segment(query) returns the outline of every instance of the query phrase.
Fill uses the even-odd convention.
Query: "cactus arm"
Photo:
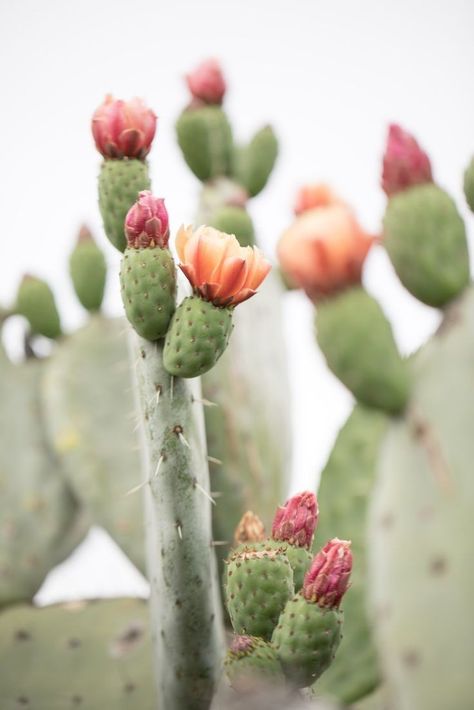
[[[154,659],[159,707],[175,710],[186,708],[199,710],[209,707],[221,662],[222,639],[219,606],[216,602],[217,586],[212,548],[209,479],[201,405],[192,392],[193,383],[169,375],[163,367],[162,344],[149,342],[133,335],[133,355],[136,360],[136,379],[143,429],[142,433],[147,447],[144,470],[150,485],[146,486],[147,534],[148,556],[154,630]]]

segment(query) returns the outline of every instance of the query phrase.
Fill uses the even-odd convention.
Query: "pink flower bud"
[[[208,59],[200,64],[196,69],[186,76],[188,87],[194,99],[201,101],[207,104],[221,104],[226,90],[226,84],[219,64],[216,59]]]
[[[350,548],[351,542],[334,538],[328,542],[314,558],[310,568],[305,577],[303,585],[303,595],[308,601],[317,603],[321,608],[335,608],[339,607],[341,600],[349,585],[349,580],[352,568],[352,554]]]
[[[255,637],[250,636],[246,635],[235,635],[232,640],[229,649],[231,653],[241,656],[241,655],[245,655],[255,649]]]
[[[127,102],[122,100],[116,100],[109,94],[95,112],[92,119],[92,131],[97,150],[106,158],[118,159],[127,158],[135,158],[143,160],[150,151],[152,141],[155,135],[157,118],[153,111],[148,108],[141,99],[135,98]]]
[[[272,530],[272,536],[273,540],[286,542],[297,547],[304,547],[309,549],[312,543],[315,529],[317,524],[319,512],[316,496],[310,492],[306,491],[295,495],[286,502],[283,506],[278,508],[273,521]]]
[[[168,214],[162,198],[154,197],[150,191],[141,191],[139,195],[137,202],[132,206],[127,214],[125,221],[125,231],[129,248],[145,248],[158,246],[162,248],[167,247],[169,238],[169,229]]]
[[[423,151],[414,137],[396,124],[390,124],[386,148],[383,160],[383,167],[381,184],[384,191],[389,197],[412,186],[433,181],[431,165],[428,155]]]

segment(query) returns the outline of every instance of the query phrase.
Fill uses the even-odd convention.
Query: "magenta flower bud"
[[[158,246],[162,248],[167,247],[170,234],[169,231],[169,225],[168,214],[162,198],[154,197],[150,191],[141,191],[139,195],[137,202],[131,207],[127,214],[125,221],[125,233],[127,238],[128,246],[132,248],[145,248]]]
[[[423,151],[414,137],[396,124],[390,124],[386,148],[383,160],[383,167],[381,184],[384,191],[389,197],[412,186],[433,181],[431,165],[428,155]]]
[[[350,548],[351,542],[334,538],[328,542],[314,558],[310,568],[305,577],[302,591],[303,595],[308,601],[317,603],[321,608],[338,608],[342,598],[348,588],[352,565],[352,554]]]
[[[188,87],[194,99],[201,101],[207,104],[221,104],[226,90],[226,84],[219,64],[216,59],[208,59],[200,64],[196,69],[186,76]]]
[[[103,103],[96,110],[92,119],[92,132],[97,150],[106,158],[116,159],[133,158],[144,160],[149,151],[155,134],[157,118],[153,111],[147,107],[141,99],[135,98],[127,102],[122,100],[115,100],[111,95],[107,95]]]
[[[317,523],[319,512],[317,500],[315,495],[308,491],[306,491],[295,495],[286,502],[283,506],[278,508],[273,521],[272,530],[272,536],[273,540],[286,542],[297,547],[304,547],[310,549]]]

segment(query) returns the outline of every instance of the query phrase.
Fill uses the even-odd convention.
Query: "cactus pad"
[[[465,171],[464,176],[464,182],[463,184],[466,200],[472,212],[474,212],[474,158],[472,158],[468,166]]]
[[[85,309],[91,311],[96,311],[100,310],[103,298],[106,279],[106,264],[104,255],[92,238],[79,241],[71,254],[69,263],[70,273],[76,294],[80,302]]]
[[[54,296],[48,284],[44,281],[38,278],[29,275],[24,277],[19,287],[17,295],[16,311],[27,319],[32,333],[39,334],[52,339],[58,338],[61,334],[61,330],[59,314],[55,303]]]
[[[245,187],[251,197],[256,196],[265,186],[273,169],[278,153],[278,143],[271,126],[266,126],[257,132],[248,145],[242,148],[237,149],[235,157],[234,175],[236,180]]]
[[[102,217],[105,232],[109,240],[118,250],[123,252],[126,246],[126,240],[124,232],[124,222],[128,211],[135,202],[140,191],[149,190],[151,185],[146,162],[135,159],[128,159],[114,160],[104,160],[99,177],[99,206]]]
[[[176,126],[178,142],[183,154],[185,161],[194,174],[202,181],[229,174],[231,169],[233,144],[231,128],[223,110],[217,106],[207,106],[185,110],[180,116]]]
[[[265,684],[282,683],[284,679],[282,671],[276,652],[270,644],[255,636],[236,636],[233,641],[224,661],[224,669],[232,687],[239,692],[251,692]]]
[[[253,246],[255,242],[255,235],[252,221],[250,216],[246,210],[242,207],[227,205],[219,208],[211,215],[210,224],[217,229],[228,234],[232,234],[236,236],[241,246]]]
[[[121,264],[120,277],[122,297],[127,318],[139,335],[148,340],[154,341],[165,335],[175,308],[176,286],[176,271],[171,252],[167,249],[158,247],[138,249],[128,247],[124,253]]]
[[[175,312],[166,336],[164,351],[164,366],[170,374],[186,378],[199,376],[213,367],[226,348],[232,329],[232,311],[227,308],[216,307],[211,303],[194,296],[185,298]]]

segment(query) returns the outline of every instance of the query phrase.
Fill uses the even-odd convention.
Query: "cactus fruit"
[[[127,318],[140,336],[152,341],[164,337],[175,309],[176,289],[176,271],[172,255],[168,248],[169,233],[168,216],[163,200],[152,196],[150,191],[141,191],[137,201],[130,209],[125,220],[125,229],[128,245],[121,262],[120,277],[122,298]]]
[[[253,224],[250,216],[246,210],[242,207],[228,205],[218,208],[211,216],[209,222],[210,225],[220,231],[231,234],[236,236],[241,246],[253,246],[255,242],[255,234]]]
[[[279,616],[288,600],[294,595],[293,573],[283,549],[253,549],[252,545],[247,548],[239,548],[227,561],[225,588],[227,607],[234,630],[238,634],[247,634],[269,640],[278,621]]]
[[[271,126],[265,126],[257,132],[247,146],[236,149],[234,159],[234,168],[233,173],[235,178],[247,191],[250,197],[254,197],[262,191],[265,186],[274,167],[278,152],[278,142]]]
[[[374,482],[379,448],[389,420],[382,412],[357,404],[338,436],[322,474],[318,495],[321,512],[317,529],[314,550],[324,541],[338,535],[351,539],[354,562],[351,580],[351,589],[344,602],[344,634],[334,662],[314,686],[314,692],[318,695],[331,696],[346,704],[354,702],[375,688],[380,678],[367,607],[368,586],[367,578],[366,527],[369,501]]]
[[[472,421],[474,413],[471,383],[474,354],[474,291],[472,285],[460,299],[447,307],[440,330],[411,360],[413,390],[406,418],[392,422],[381,451],[378,473],[369,519],[369,574],[372,609],[376,623],[376,638],[385,678],[395,707],[400,710],[424,709],[439,710],[454,706],[460,710],[469,710],[474,699],[472,608],[474,581],[471,562],[474,552],[472,505],[474,498]]]
[[[468,166],[465,171],[464,176],[464,180],[463,184],[465,197],[470,208],[474,213],[474,158],[472,158]]]
[[[326,358],[329,367],[350,390],[361,403],[374,407],[378,407],[390,413],[397,414],[404,409],[409,395],[410,383],[407,365],[398,352],[393,336],[391,327],[377,301],[360,287],[345,291],[318,304],[316,318],[317,340]]]
[[[147,606],[143,600],[131,599],[114,599],[56,605],[39,608],[23,605],[15,606],[0,613],[0,684],[3,709],[24,707],[64,710],[77,707],[93,710],[103,708],[155,710],[150,662],[150,639]]]
[[[212,105],[221,105],[226,89],[225,80],[218,61],[212,58],[204,61],[191,72],[186,75],[186,81],[191,94],[195,102],[201,102]]]
[[[397,194],[389,200],[384,220],[384,244],[398,276],[405,287],[417,298],[428,305],[441,307],[460,294],[469,282],[469,268],[468,251],[465,226],[453,200],[442,190],[434,184],[426,184],[413,187]]]
[[[336,539],[330,540],[316,556],[305,578],[302,591],[288,601],[280,616],[271,639],[288,681],[297,687],[307,687],[317,680],[330,664],[333,659],[341,638],[342,613],[339,609],[339,604],[348,586],[352,563],[350,543]]]
[[[49,338],[54,339],[58,338],[61,334],[60,317],[55,303],[54,296],[48,284],[44,281],[34,276],[29,275],[25,275],[20,283],[17,295],[16,306],[16,312],[26,318],[28,322],[32,333],[42,335]]]
[[[210,106],[192,107],[183,111],[176,124],[177,138],[185,160],[188,166],[200,181],[205,181],[221,176],[230,175],[232,166],[232,158],[233,144],[231,127],[223,110],[215,105]]]
[[[87,227],[81,226],[76,246],[70,256],[69,265],[70,273],[76,294],[80,302],[85,309],[92,312],[100,310],[103,300],[106,278],[106,265],[104,253],[100,250]]]
[[[232,687],[240,693],[246,693],[253,692],[260,687],[267,684],[283,683],[284,677],[277,655],[273,647],[262,639],[254,636],[234,636],[224,662],[224,669]]]
[[[386,148],[383,160],[383,166],[381,182],[382,188],[388,197],[415,185],[433,182],[431,165],[429,157],[421,148],[413,136],[396,124],[390,124],[389,128]]]

